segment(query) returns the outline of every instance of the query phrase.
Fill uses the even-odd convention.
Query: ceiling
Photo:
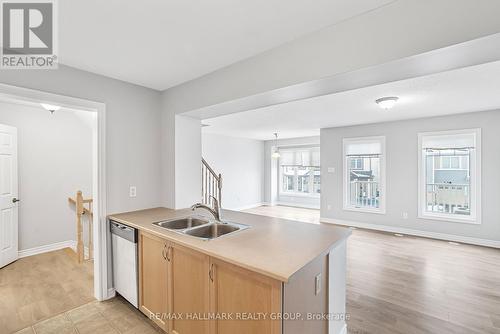
[[[273,133],[278,131],[280,138],[290,138],[319,135],[319,128],[336,127],[453,114],[478,111],[500,109],[500,61],[401,81],[296,101],[204,120],[203,123],[210,126],[202,128],[204,133],[213,133],[263,140],[273,139]],[[392,110],[382,110],[374,103],[376,99],[385,96],[397,96],[401,99]]]
[[[58,2],[59,20],[59,60],[62,64],[159,90],[163,90],[206,74],[236,62],[255,55],[312,32],[382,6],[395,0],[293,0],[213,0],[209,1],[187,0],[144,0],[140,1],[122,0],[73,0]]]

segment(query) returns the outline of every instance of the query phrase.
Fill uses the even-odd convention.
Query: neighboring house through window
[[[343,140],[344,177],[343,184],[344,201],[343,209],[348,210],[379,213],[385,213],[385,137],[364,137],[362,138],[347,138]]]
[[[462,222],[479,223],[480,203],[480,129],[448,131],[419,134],[419,217],[423,218]]]

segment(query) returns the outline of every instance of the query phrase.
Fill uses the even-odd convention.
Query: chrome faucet
[[[202,208],[210,212],[218,222],[219,221],[221,220],[221,212],[219,202],[214,196],[210,195],[211,196],[209,197],[213,199],[214,207],[215,208],[212,208],[206,205],[201,203],[197,203],[191,206],[191,210],[193,210],[193,211],[198,208]]]

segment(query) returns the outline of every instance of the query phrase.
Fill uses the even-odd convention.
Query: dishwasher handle
[[[131,242],[136,243],[138,238],[137,229],[128,226],[111,220],[110,223],[110,230],[112,234],[114,234]]]

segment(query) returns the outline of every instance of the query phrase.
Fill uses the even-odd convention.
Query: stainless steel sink
[[[153,223],[155,225],[171,230],[183,230],[207,224],[208,224],[212,221],[204,217],[198,216],[191,216],[189,217],[179,218],[166,221],[162,221]]]
[[[194,237],[205,240],[209,240],[244,230],[251,226],[225,221],[221,222],[201,216],[188,216],[190,217],[179,218],[152,223],[155,225],[177,233]]]
[[[249,228],[249,226],[240,224],[232,223],[214,223],[212,224],[190,229],[183,232],[184,234],[199,238],[208,240],[216,238]]]

